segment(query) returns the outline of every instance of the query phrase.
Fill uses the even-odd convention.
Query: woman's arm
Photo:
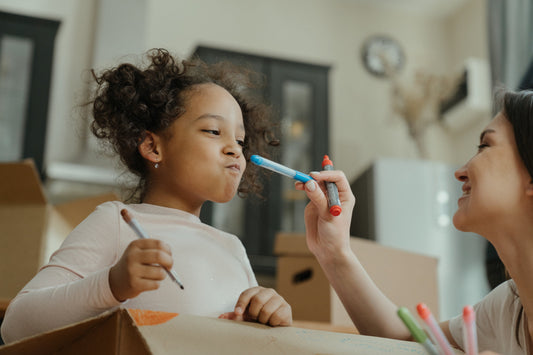
[[[316,181],[309,181],[305,186],[301,183],[296,183],[296,189],[305,190],[310,201],[305,210],[306,236],[307,244],[310,250],[314,254],[358,330],[363,334],[399,339],[410,339],[410,333],[396,314],[397,308],[379,289],[368,275],[351,249],[349,240],[350,236],[349,232],[352,214],[355,203],[355,199],[345,176],[341,171],[325,171],[311,174]],[[342,213],[337,217],[330,215],[328,207],[323,181],[335,182],[339,191],[339,196],[342,206]]]

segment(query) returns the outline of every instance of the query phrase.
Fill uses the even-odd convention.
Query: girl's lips
[[[236,163],[235,164],[231,164],[225,167],[227,168],[238,171],[240,172],[241,168],[240,169],[240,164]]]

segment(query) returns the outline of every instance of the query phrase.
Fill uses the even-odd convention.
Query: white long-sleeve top
[[[102,204],[70,233],[60,248],[51,256],[50,260],[11,302],[7,309],[1,330],[3,340],[7,343],[86,319],[116,307],[143,309],[216,317],[223,313],[233,311],[241,291],[258,285],[242,243],[237,237],[202,223],[198,217],[180,210],[147,204],[136,204],[126,205],[115,201]],[[159,289],[142,293],[136,297],[121,303],[114,298],[109,285],[109,270],[119,260],[129,243],[138,238],[129,225],[124,222],[120,214],[121,208],[127,208],[132,216],[136,218],[150,237],[164,241],[171,247],[174,263],[173,268],[186,288],[182,290],[168,277],[161,282]]]

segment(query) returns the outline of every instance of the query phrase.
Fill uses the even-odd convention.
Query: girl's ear
[[[141,156],[150,162],[154,163],[158,163],[162,160],[161,151],[161,138],[156,134],[146,130],[146,135],[144,139],[138,147],[138,150]]]

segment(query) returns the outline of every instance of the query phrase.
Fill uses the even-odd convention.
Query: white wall
[[[471,56],[487,58],[485,30],[485,0],[469,0],[452,16],[441,18],[374,7],[371,3],[346,0],[279,0],[261,1],[239,0],[203,0],[187,1],[165,0],[24,0],[0,0],[0,10],[62,20],[57,38],[45,163],[78,161],[85,155],[86,140],[80,136],[85,130],[75,106],[81,102],[87,86],[87,69],[115,64],[122,56],[154,47],[164,47],[181,56],[188,56],[199,44],[298,61],[330,65],[330,153],[338,169],[344,170],[349,178],[354,178],[377,157],[416,157],[416,151],[402,120],[394,115],[390,106],[390,82],[372,76],[365,71],[360,58],[361,45],[368,36],[379,33],[392,35],[402,44],[407,56],[406,66],[402,74],[405,81],[411,81],[415,71],[421,69],[437,74],[445,74],[457,69],[465,58]],[[426,136],[430,140],[429,155],[433,159],[455,164],[463,163],[473,151],[479,132],[480,123],[463,131],[450,133],[437,126],[429,130]]]
[[[366,73],[360,59],[360,47],[368,36],[378,33],[393,35],[403,46],[408,60],[404,72],[405,80],[410,80],[415,70],[424,69],[437,74],[447,74],[467,57],[473,55],[486,57],[486,44],[484,18],[484,0],[472,0],[453,19],[428,18],[420,15],[386,10],[355,1],[339,0],[273,0],[260,2],[245,0],[220,1],[216,0],[197,0],[190,2],[167,0],[148,0],[147,47],[166,47],[181,55],[189,55],[198,44],[209,45],[257,54],[328,65],[332,67],[330,79],[330,131],[331,153],[337,168],[344,170],[349,178],[354,178],[378,156],[399,157],[416,157],[416,151],[400,118],[394,116],[389,105],[390,85],[386,80],[376,78]],[[464,153],[453,150],[454,137],[438,127],[427,132],[432,143],[429,147],[430,158],[457,164],[465,159]],[[460,137],[470,141],[471,135],[462,133]],[[471,136],[477,141],[478,130]]]

